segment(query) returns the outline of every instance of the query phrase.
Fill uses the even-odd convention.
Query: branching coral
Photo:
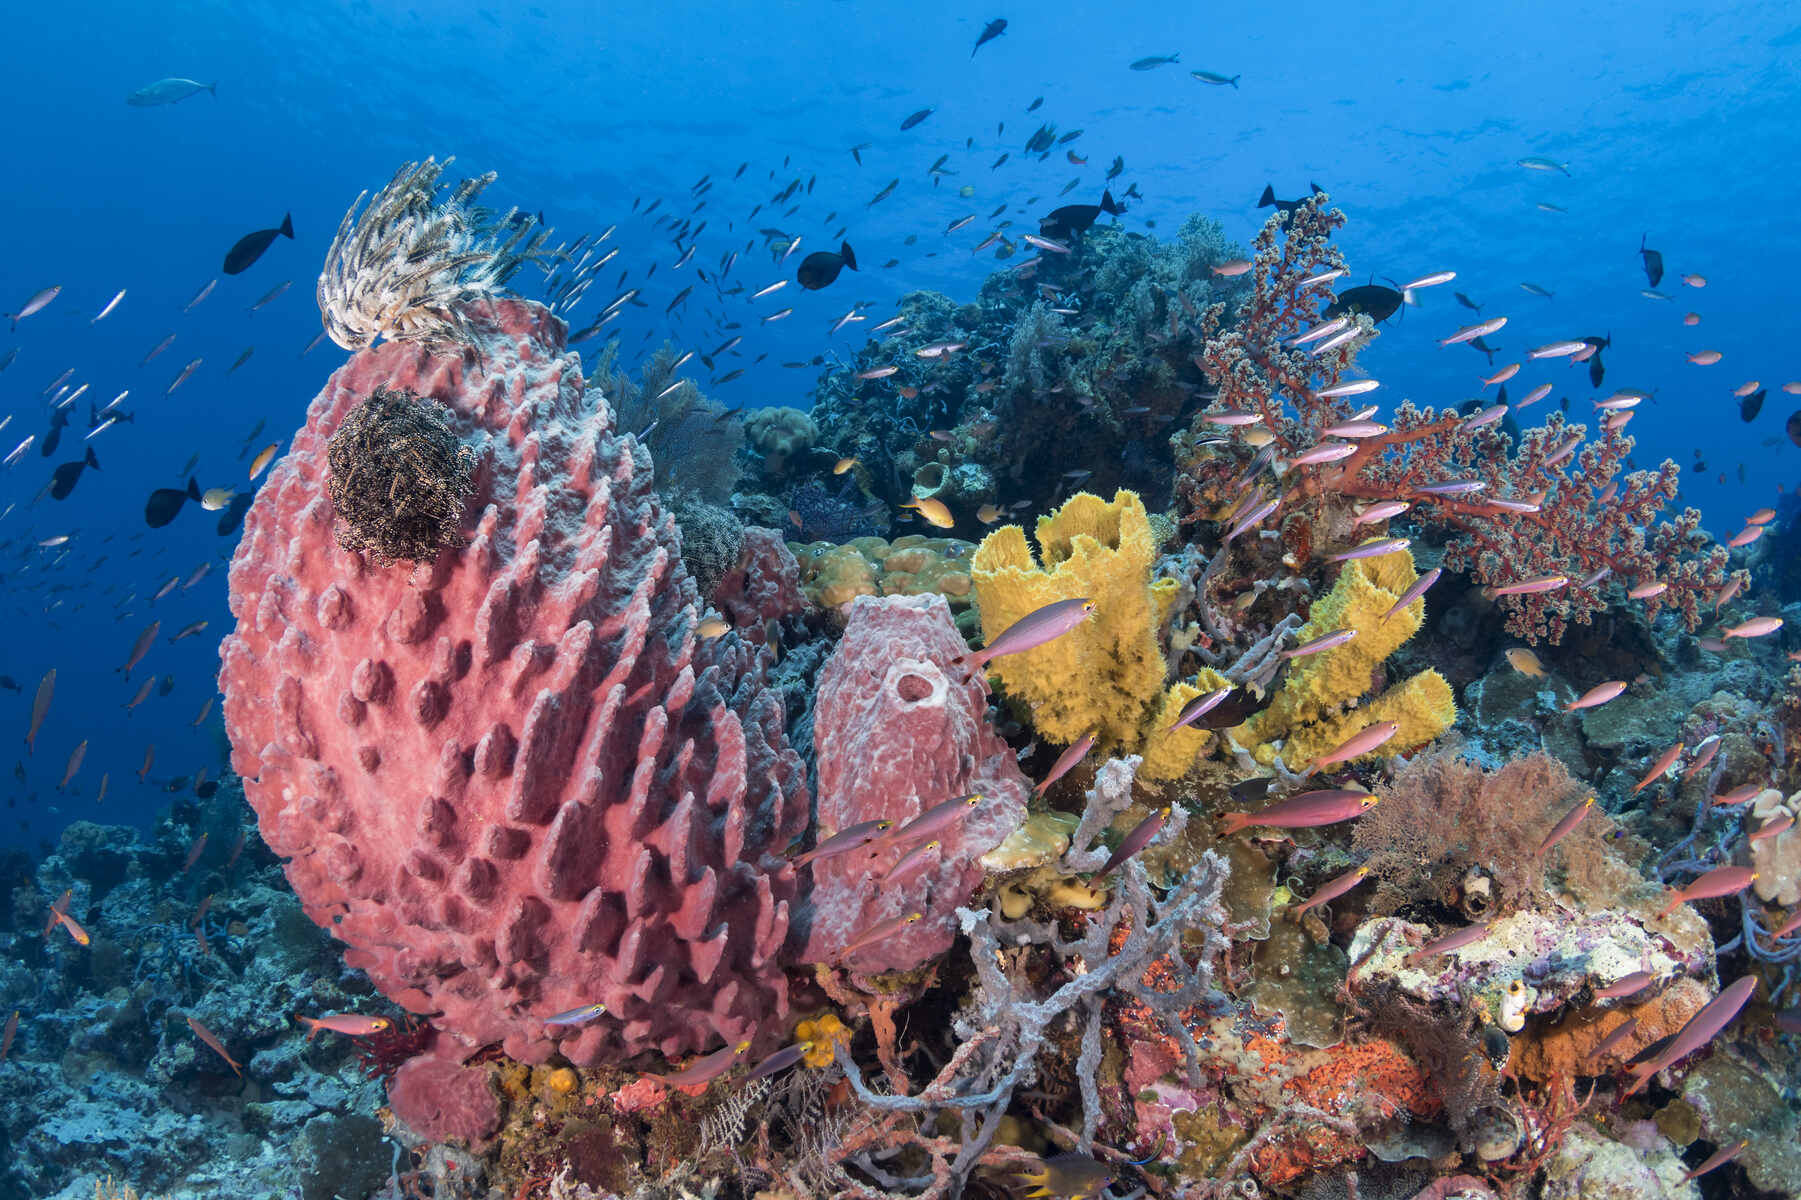
[[[405,163],[358,217],[366,192],[361,193],[342,219],[316,287],[316,296],[328,335],[345,350],[361,350],[382,337],[433,344],[468,340],[457,310],[468,302],[500,296],[514,274],[541,251],[547,235],[530,215],[510,210],[496,221],[490,211],[471,207],[471,203],[496,176],[493,172],[464,179],[441,203],[435,196],[439,177],[454,159]]]
[[[1355,337],[1319,356],[1291,341],[1320,318],[1327,273],[1345,265],[1329,238],[1345,219],[1316,194],[1290,214],[1273,215],[1257,237],[1251,298],[1230,327],[1219,305],[1204,315],[1202,366],[1219,388],[1219,409],[1256,413],[1276,461],[1287,463],[1282,501],[1287,523],[1311,527],[1284,536],[1312,543],[1346,532],[1345,512],[1358,503],[1393,500],[1412,504],[1411,518],[1448,536],[1446,563],[1488,585],[1514,584],[1537,576],[1564,575],[1569,583],[1502,597],[1510,630],[1525,639],[1559,641],[1571,622],[1586,623],[1617,596],[1614,590],[1663,583],[1662,592],[1644,598],[1646,618],[1669,606],[1692,631],[1702,622],[1701,602],[1728,581],[1726,548],[1709,543],[1692,508],[1663,523],[1658,516],[1676,496],[1680,475],[1675,463],[1618,477],[1635,443],[1611,420],[1600,441],[1583,446],[1588,431],[1554,414],[1545,426],[1527,431],[1516,450],[1498,425],[1404,403],[1392,415],[1389,432],[1345,442],[1347,456],[1318,465],[1296,466],[1291,461],[1327,440],[1326,429],[1350,419],[1362,401],[1351,395],[1322,397],[1352,363],[1360,339]],[[1375,333],[1367,315],[1352,327],[1366,338]]]

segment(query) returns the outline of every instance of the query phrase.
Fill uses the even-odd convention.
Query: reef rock
[[[979,859],[1022,824],[1029,787],[1008,745],[991,729],[987,715],[988,691],[980,671],[971,675],[955,663],[967,651],[942,596],[857,597],[849,606],[844,638],[820,675],[815,721],[819,787],[818,820],[823,835],[863,821],[889,818],[898,828],[927,809],[954,796],[980,792],[983,801],[937,838],[942,848],[899,876],[884,876],[914,845],[884,846],[819,861],[814,866],[807,958],[833,962],[847,943],[880,922],[919,911],[924,919],[854,955],[849,965],[864,973],[913,968],[950,949],[957,927],[955,909],[968,900],[985,875]]]
[[[788,988],[777,960],[788,937],[793,875],[773,855],[804,829],[808,807],[802,765],[783,739],[781,704],[765,689],[758,653],[736,636],[697,640],[700,605],[640,445],[615,433],[605,398],[584,388],[579,357],[564,353],[564,325],[536,303],[497,300],[458,313],[473,344],[441,353],[398,342],[359,352],[331,378],[249,512],[229,579],[237,626],[221,647],[224,714],[247,797],[309,916],[348,945],[345,962],[365,970],[384,993],[468,1047],[497,1042],[515,1059],[541,1063],[555,1051],[584,1066],[652,1049],[673,1056],[756,1034],[783,1016]],[[403,389],[446,405],[448,423],[476,461],[462,527],[469,543],[417,566],[380,567],[334,543],[326,444],[350,411],[379,387]],[[545,1017],[600,1000],[606,1015],[552,1039]]]

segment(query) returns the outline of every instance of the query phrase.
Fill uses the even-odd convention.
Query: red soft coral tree
[[[1346,218],[1317,194],[1291,213],[1272,216],[1256,239],[1251,290],[1234,326],[1224,328],[1224,307],[1216,305],[1203,316],[1204,350],[1197,361],[1219,387],[1219,412],[1254,413],[1272,438],[1264,458],[1284,464],[1282,510],[1315,528],[1365,502],[1406,501],[1412,518],[1447,535],[1446,564],[1494,587],[1542,576],[1565,576],[1569,584],[1549,590],[1502,596],[1510,631],[1527,640],[1558,642],[1571,622],[1586,623],[1621,589],[1663,583],[1664,589],[1643,599],[1647,619],[1669,605],[1692,631],[1701,623],[1701,600],[1728,582],[1728,551],[1700,531],[1701,513],[1689,507],[1668,521],[1659,518],[1677,494],[1681,471],[1673,462],[1619,476],[1634,444],[1618,421],[1587,445],[1587,429],[1553,413],[1544,426],[1527,430],[1516,448],[1496,423],[1403,402],[1388,421],[1388,431],[1357,440],[1346,458],[1301,466],[1290,461],[1332,438],[1324,431],[1352,419],[1366,402],[1361,396],[1322,397],[1353,364],[1357,349],[1377,333],[1366,315],[1354,317],[1359,334],[1325,351],[1293,345],[1293,339],[1321,321],[1332,271],[1343,271],[1344,261],[1329,239]],[[1290,544],[1316,545],[1324,540],[1307,529],[1284,539]],[[1446,494],[1434,486],[1460,482],[1476,489]]]

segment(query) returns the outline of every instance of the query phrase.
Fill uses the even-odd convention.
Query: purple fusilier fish
[[[1172,813],[1172,808],[1166,805],[1142,821],[1130,831],[1104,865],[1090,880],[1090,884],[1098,883],[1116,868],[1148,845],[1162,829]]]
[[[1323,885],[1294,912],[1297,918],[1315,906],[1326,904],[1356,887],[1369,873],[1369,867],[1359,866],[1344,873]]]
[[[1566,712],[1595,707],[1608,702],[1622,694],[1628,685],[1625,681],[1610,681],[1597,685],[1564,706]]]
[[[769,1055],[754,1066],[744,1078],[747,1083],[776,1073],[798,1064],[813,1047],[812,1041],[801,1041],[778,1050]]]
[[[1353,521],[1353,525],[1379,522],[1404,513],[1411,508],[1411,504],[1404,501],[1381,501],[1362,511]]]
[[[1503,596],[1542,593],[1563,588],[1569,584],[1569,577],[1560,573],[1521,580],[1513,583],[1494,586],[1485,589],[1486,596],[1491,599]]]
[[[1606,1035],[1589,1054],[1589,1060],[1593,1061],[1625,1040],[1637,1030],[1639,1022],[1637,1017],[1629,1017]]]
[[[1328,561],[1339,562],[1375,557],[1406,549],[1410,546],[1410,539],[1402,538],[1387,538],[1368,541],[1346,552],[1329,556]]]
[[[838,958],[843,961],[858,951],[878,942],[884,941],[923,919],[923,913],[917,911],[879,922],[863,931],[851,939],[839,953]]]
[[[1754,868],[1739,866],[1722,866],[1706,872],[1678,890],[1658,916],[1666,916],[1682,903],[1700,899],[1715,898],[1735,894],[1750,886],[1759,876]]]
[[[1323,826],[1358,817],[1379,802],[1379,797],[1369,793],[1355,790],[1331,789],[1307,792],[1277,803],[1255,813],[1226,812],[1220,836],[1229,836],[1247,827],[1298,828]]]
[[[603,1015],[607,1010],[607,1006],[600,1002],[595,1002],[545,1018],[543,1024],[547,1029],[560,1028],[568,1028],[583,1025]]]
[[[1230,542],[1238,536],[1259,523],[1275,512],[1280,505],[1280,498],[1266,501],[1250,511],[1233,526],[1226,535],[1225,541]]]
[[[1492,922],[1486,922],[1468,926],[1426,944],[1406,956],[1402,965],[1411,966],[1423,960],[1463,948],[1481,939],[1491,932]]]
[[[1682,1182],[1687,1182],[1709,1173],[1737,1158],[1749,1146],[1749,1138],[1743,1138],[1736,1142],[1723,1147],[1700,1164],[1686,1172],[1682,1178]]]
[[[886,843],[895,844],[910,842],[918,838],[933,836],[954,826],[983,802],[984,794],[972,793],[950,798],[924,811],[906,825],[883,838]]]
[[[1637,971],[1624,976],[1610,984],[1595,991],[1594,995],[1596,999],[1609,999],[1629,997],[1642,990],[1656,978],[1650,972]]]
[[[935,839],[921,844],[900,857],[878,880],[878,884],[886,884],[890,879],[905,875],[937,853],[942,847],[941,841]]]
[[[1041,794],[1087,756],[1095,744],[1095,734],[1090,733],[1067,748],[1059,757],[1048,774],[1034,789],[1034,794]]]
[[[965,655],[959,660],[967,664],[971,670],[980,670],[994,658],[1023,652],[1044,645],[1082,624],[1095,609],[1094,601],[1086,598],[1070,598],[1045,605],[1014,622],[982,650]]]
[[[832,857],[860,848],[891,829],[893,822],[886,820],[872,820],[858,823],[818,843],[814,849],[789,860],[791,866],[798,868],[816,860]]]
[[[691,1086],[709,1083],[723,1074],[749,1049],[751,1042],[741,1041],[705,1056],[681,1071],[666,1075],[649,1076],[668,1086]]]
[[[1399,725],[1395,722],[1382,722],[1367,727],[1348,739],[1337,748],[1314,760],[1312,766],[1316,769],[1357,758],[1378,748],[1398,733]]]
[[[1542,857],[1552,848],[1571,833],[1596,803],[1596,796],[1590,796],[1567,813],[1554,827],[1541,844],[1535,853],[1535,857]]]
[[[1634,1081],[1624,1094],[1632,1095],[1659,1071],[1707,1044],[1737,1016],[1756,988],[1757,980],[1754,975],[1746,975],[1727,987],[1699,1011],[1674,1035],[1661,1053],[1634,1069]]]
[[[1174,723],[1167,727],[1166,732],[1183,727],[1201,718],[1226,699],[1235,689],[1232,685],[1196,696],[1184,707]]]
[[[1323,442],[1289,459],[1288,463],[1289,467],[1330,463],[1348,457],[1357,452],[1358,446],[1351,442]]]
[[[1283,651],[1282,656],[1288,660],[1326,651],[1344,644],[1355,638],[1357,631],[1354,627],[1334,631],[1313,640]]]
[[[1451,496],[1467,494],[1481,490],[1487,486],[1485,481],[1478,479],[1455,479],[1419,485],[1415,490],[1423,494],[1445,496]]]
[[[1441,576],[1442,568],[1434,568],[1430,570],[1405,591],[1397,601],[1382,617],[1380,621],[1385,622],[1406,608],[1433,586]]]

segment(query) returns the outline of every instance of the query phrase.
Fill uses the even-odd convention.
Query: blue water
[[[1797,481],[1797,451],[1780,429],[1800,400],[1776,389],[1801,371],[1788,330],[1801,251],[1785,201],[1801,146],[1791,116],[1801,97],[1801,23],[1780,5],[1301,5],[1294,20],[1256,7],[1034,5],[971,59],[987,11],[938,4],[580,5],[240,4],[21,6],[10,14],[3,62],[12,98],[3,200],[5,307],[54,282],[63,294],[3,341],[21,352],[0,378],[6,448],[45,425],[44,386],[71,366],[101,404],[126,387],[137,420],[93,439],[101,464],[64,503],[32,497],[80,449],[81,418],[54,457],[29,456],[0,477],[6,638],[0,668],[24,689],[0,694],[5,724],[22,735],[37,679],[57,668],[57,698],[21,785],[9,778],[3,837],[33,841],[94,810],[100,775],[110,775],[106,819],[148,822],[158,781],[219,767],[217,706],[196,728],[227,617],[223,560],[232,544],[195,505],[162,531],[143,527],[143,499],[198,452],[201,486],[246,486],[241,447],[284,438],[342,352],[328,342],[299,358],[320,327],[311,288],[336,222],[353,198],[409,158],[456,154],[457,169],[499,171],[490,201],[538,210],[567,237],[618,223],[621,252],[573,316],[579,326],[609,301],[621,266],[647,302],[620,322],[626,362],[666,335],[703,351],[725,339],[719,321],[742,320],[744,377],[715,392],[731,405],[808,404],[814,374],[778,365],[860,345],[858,328],[825,332],[855,302],[880,319],[904,291],[927,286],[967,300],[994,263],[970,254],[988,222],[943,235],[950,221],[1007,202],[1014,221],[1062,202],[1095,200],[1115,154],[1141,192],[1126,227],[1169,235],[1190,212],[1209,214],[1247,244],[1262,219],[1253,202],[1267,181],[1286,199],[1317,179],[1352,218],[1340,239],[1356,275],[1402,279],[1449,267],[1459,276],[1390,326],[1361,362],[1397,395],[1440,404],[1478,394],[1481,356],[1433,342],[1474,316],[1451,302],[1454,288],[1511,317],[1496,363],[1555,338],[1610,333],[1606,384],[1656,390],[1635,426],[1641,465],[1672,455],[1716,534]],[[783,276],[752,229],[771,225],[823,249],[843,224],[864,268],[817,294],[785,289],[791,319],[761,327],[747,292]],[[697,264],[738,249],[743,296],[662,318],[669,297],[694,278],[631,201],[689,214],[691,185],[711,174]],[[297,234],[184,314],[233,241],[292,212]],[[176,689],[125,717],[133,687],[114,670],[153,615],[163,631],[142,669],[176,676]],[[126,106],[127,93],[166,74],[218,83],[218,93],[152,109]],[[1640,296],[1639,233],[1666,256],[1668,303]],[[1553,378],[1581,418],[1592,393],[1575,368],[1533,367],[1513,387]],[[1020,151],[1041,119],[1084,134],[1042,163]],[[794,217],[748,211],[794,180],[818,176]],[[1756,423],[1741,424],[1730,388],[1755,377],[1772,393]],[[149,593],[209,559],[217,570],[150,610]],[[87,738],[87,758],[68,795],[55,791],[72,747]],[[1516,166],[1528,154],[1570,162],[1569,176]],[[1243,76],[1235,89],[1196,82],[1191,67]],[[1180,63],[1135,73],[1130,60],[1177,51]],[[205,362],[173,396],[161,393],[193,357]],[[247,306],[287,279],[294,287],[260,312]],[[121,286],[127,299],[98,326],[89,320]],[[1723,350],[1719,366],[1690,366],[1686,351]],[[202,618],[207,633],[169,646],[171,633]],[[138,360],[169,332],[177,341],[147,367]],[[157,746],[148,784],[134,778],[148,743]],[[934,187],[925,170],[943,153],[951,174]],[[901,119],[928,105],[935,114],[904,134]]]

